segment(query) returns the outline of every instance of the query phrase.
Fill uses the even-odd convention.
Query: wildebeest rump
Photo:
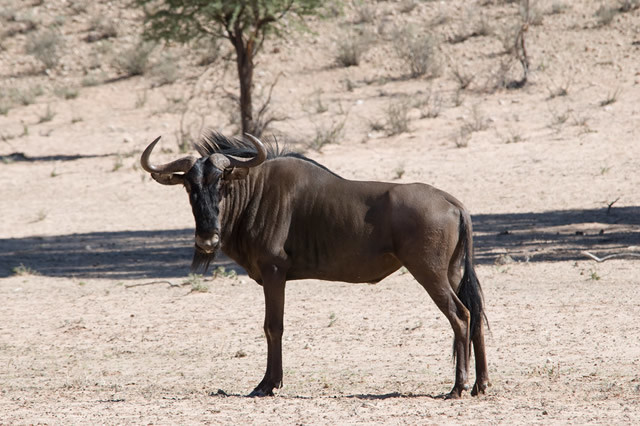
[[[281,348],[286,281],[307,278],[358,283],[376,283],[404,265],[425,289],[449,321],[454,332],[454,353],[456,357],[455,385],[445,397],[456,398],[467,388],[471,343],[476,357],[476,381],[471,394],[484,393],[488,382],[483,330],[484,313],[482,292],[473,267],[472,227],[469,214],[460,202],[447,193],[425,184],[404,184],[346,180],[300,154],[278,152],[277,148],[264,146],[257,138],[247,135],[252,144],[211,132],[196,147],[201,157],[188,156],[163,165],[152,165],[148,159],[159,137],[147,147],[141,158],[142,167],[158,182],[166,185],[182,184],[187,190],[195,219],[195,249],[192,270],[203,272],[220,249],[245,269],[248,275],[263,287],[266,306],[264,328],[268,345],[267,368],[263,379],[252,392],[252,396],[271,395],[282,383],[282,363]]]

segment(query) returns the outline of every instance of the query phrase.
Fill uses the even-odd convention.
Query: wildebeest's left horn
[[[228,157],[230,161],[230,166],[233,167],[246,168],[250,168],[255,167],[261,164],[266,160],[267,156],[267,152],[265,147],[261,141],[257,138],[249,133],[245,133],[256,149],[256,156],[248,160],[240,160],[232,157]]]
[[[143,169],[150,173],[155,173],[165,175],[181,172],[185,173],[190,170],[197,160],[192,156],[188,156],[163,165],[155,165],[150,163],[149,160],[150,155],[155,146],[160,139],[160,137],[158,137],[146,148],[142,154],[140,162]]]

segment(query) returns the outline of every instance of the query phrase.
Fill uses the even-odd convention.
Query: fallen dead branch
[[[640,253],[617,253],[605,256],[601,258],[596,256],[593,254],[587,251],[582,251],[581,253],[586,256],[599,263],[603,262],[612,258],[629,257],[635,257],[640,258]]]
[[[123,287],[128,288],[130,288],[143,286],[159,284],[167,284],[171,287],[181,287],[190,284],[188,283],[175,284],[169,281],[165,280],[161,280],[159,281],[155,281],[143,283],[139,283],[126,285]]]

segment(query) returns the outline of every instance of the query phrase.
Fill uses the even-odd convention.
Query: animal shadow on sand
[[[446,397],[446,394],[438,395],[415,393],[411,393],[389,392],[390,393],[376,394],[360,394],[338,395],[334,395],[324,396],[324,398],[339,399],[350,399],[373,400],[400,399],[401,398],[423,398],[442,399]],[[210,392],[208,396],[217,397],[249,397],[248,395],[232,393],[228,393],[221,389],[216,392]],[[292,395],[284,395],[286,396],[279,395],[280,398],[291,399],[316,399],[319,398],[314,396]]]
[[[176,230],[98,232],[41,237],[35,236],[20,238],[0,238],[0,277],[10,276],[21,265],[41,275],[59,277],[130,279],[181,277],[187,276],[193,254],[194,230],[188,228]],[[561,261],[587,259],[581,252],[587,250],[601,257],[612,253],[640,252],[640,207],[616,207],[607,209],[567,210],[532,213],[482,214],[473,216],[475,259],[478,264],[492,264],[501,257],[507,256],[514,261]],[[222,265],[241,274],[245,272],[223,255],[211,267]]]

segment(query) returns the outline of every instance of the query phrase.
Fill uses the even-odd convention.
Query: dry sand
[[[445,42],[483,15],[496,30],[518,19],[517,5],[500,2],[423,2],[406,14],[396,2],[367,2],[376,13],[372,23],[364,25],[377,39],[358,67],[344,68],[334,65],[338,35],[352,27],[358,10],[349,7],[346,16],[310,22],[314,32],[266,44],[256,78],[262,88],[284,70],[271,100],[276,111],[288,119],[274,124],[273,133],[301,148],[321,130],[346,122],[339,141],[305,153],[346,178],[430,183],[453,194],[467,205],[474,219],[477,270],[483,286],[491,332],[486,336],[491,384],[486,395],[447,401],[432,398],[453,386],[452,329],[421,287],[407,274],[398,272],[375,286],[300,280],[288,283],[284,345],[284,387],[272,398],[244,398],[263,375],[266,359],[261,288],[241,272],[237,277],[206,277],[207,292],[193,292],[186,280],[193,242],[193,220],[184,189],[154,184],[137,164],[140,152],[157,135],[163,135],[157,162],[178,157],[175,135],[181,121],[169,98],[187,93],[191,77],[201,73],[184,49],[175,48],[181,76],[174,84],[156,87],[152,75],[81,88],[76,99],[63,99],[53,93],[55,87],[80,87],[82,79],[97,72],[90,66],[96,45],[82,41],[93,15],[101,13],[118,21],[118,38],[112,41],[112,52],[133,44],[140,16],[116,1],[111,9],[100,3],[74,14],[65,1],[52,1],[30,9],[44,24],[64,15],[65,52],[59,69],[47,76],[30,72],[39,65],[23,51],[28,33],[6,38],[0,51],[0,90],[43,86],[45,92],[27,106],[14,105],[0,120],[0,218],[0,424],[250,423],[569,423],[640,424],[640,347],[638,258],[629,255],[640,253],[639,32],[640,10],[617,14],[610,25],[597,26],[597,2],[569,2],[562,14],[548,14],[553,2],[538,2],[544,20],[526,34],[533,72],[526,87],[516,90],[485,90],[502,57],[499,37],[474,37],[458,45]],[[441,15],[448,20],[432,29],[441,40],[442,73],[434,79],[409,79],[388,38],[393,24],[431,22]],[[207,107],[206,123],[229,134],[235,129],[209,88],[218,83],[233,91],[236,85],[232,72],[205,78],[185,121],[198,123],[198,113]],[[410,131],[392,137],[372,124],[386,121],[387,107],[405,95],[410,103]],[[476,75],[470,87],[458,96],[451,70],[456,65]],[[438,118],[422,118],[431,101],[421,104],[429,92],[443,100]],[[480,121],[464,148],[455,146],[460,128]],[[626,254],[597,264],[581,253],[585,249],[599,256]],[[102,70],[109,79],[118,76],[105,55]],[[41,120],[48,106],[55,113],[50,121]],[[566,96],[552,96],[561,87],[567,87]]]

